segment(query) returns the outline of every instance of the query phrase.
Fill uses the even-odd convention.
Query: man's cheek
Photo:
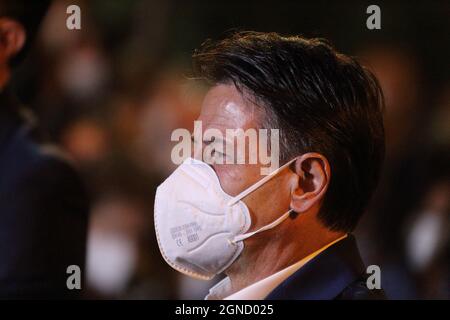
[[[229,165],[218,165],[214,167],[219,178],[220,183],[224,191],[231,196],[235,196],[245,189],[245,171],[238,170],[237,168],[233,168]]]

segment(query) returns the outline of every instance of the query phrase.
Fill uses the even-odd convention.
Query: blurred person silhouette
[[[422,171],[426,172],[426,178],[421,181],[422,193],[418,200],[418,204],[412,211],[411,215],[407,220],[403,229],[404,238],[403,242],[407,264],[413,275],[420,297],[428,299],[450,299],[450,293],[450,268],[450,254],[450,239],[449,235],[450,225],[450,173],[448,163],[450,163],[450,137],[448,124],[450,119],[450,85],[446,85],[442,94],[437,94],[437,107],[432,116],[426,134],[431,148],[426,149],[427,157],[423,160]]]
[[[379,261],[383,270],[382,285],[390,299],[414,299],[424,297],[422,278],[419,265],[425,264],[427,254],[433,256],[433,241],[441,242],[438,230],[432,229],[439,225],[445,214],[437,214],[443,211],[430,209],[432,201],[428,201],[429,194],[434,187],[432,179],[439,176],[444,176],[445,167],[443,159],[449,158],[444,148],[435,146],[427,131],[433,122],[432,116],[436,107],[430,88],[425,85],[425,74],[422,63],[415,55],[413,50],[387,44],[370,45],[360,53],[365,64],[369,66],[377,77],[385,95],[386,110],[384,119],[386,131],[386,158],[379,185],[358,234],[365,237],[365,251],[368,259]],[[419,244],[418,239],[427,239],[431,242]],[[434,234],[436,238],[430,239],[429,234]]]
[[[153,172],[145,171],[141,167],[136,165],[133,145],[136,138],[140,107],[134,97],[127,92],[122,91],[111,96],[103,110],[107,110],[109,114],[104,116],[86,115],[72,121],[61,133],[61,143],[65,150],[74,157],[88,182],[91,199],[91,207],[87,247],[86,276],[87,285],[84,297],[88,299],[162,299],[175,297],[174,272],[170,273],[160,259],[157,245],[153,242],[152,213],[152,201],[149,201],[148,194],[156,188],[154,181],[158,181]]]
[[[156,188],[153,178],[135,166],[125,157],[126,153],[122,151],[114,156],[112,155],[102,161],[95,174],[91,173],[90,182],[90,187],[94,189],[88,240],[87,271],[88,298],[141,299],[162,299],[173,298],[175,294],[174,272],[165,268],[165,264],[160,260],[157,246],[153,240],[154,232],[152,226],[152,202],[148,198],[148,194]],[[114,148],[121,148],[117,144]]]
[[[374,195],[374,199],[368,209],[368,213],[363,219],[358,230],[358,235],[364,240],[363,245],[366,259],[374,260],[380,263],[383,271],[382,286],[390,298],[414,298],[417,294],[412,275],[406,266],[405,255],[403,248],[403,235],[400,231],[403,227],[409,213],[414,206],[416,197],[412,197],[411,193],[417,184],[411,184],[411,177],[419,178],[421,172],[415,169],[417,156],[414,152],[418,144],[422,144],[417,129],[419,91],[417,89],[419,75],[417,62],[413,54],[402,49],[384,44],[369,46],[363,49],[360,54],[365,64],[372,69],[379,81],[385,98],[385,114],[384,121],[386,136],[386,156],[379,185]],[[411,140],[415,140],[416,144],[411,144]]]
[[[38,298],[50,298],[67,299],[80,297],[82,290],[69,290],[66,282],[69,275],[66,272],[69,265],[78,265],[81,269],[81,276],[84,272],[88,213],[89,207],[87,195],[82,182],[76,171],[61,152],[52,146],[43,145],[34,136],[35,128],[28,114],[16,99],[10,88],[11,79],[15,69],[21,62],[28,51],[51,1],[1,1],[0,3],[0,297],[5,299]]]

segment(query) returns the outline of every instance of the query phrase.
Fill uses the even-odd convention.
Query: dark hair
[[[256,103],[264,109],[265,118],[260,125],[280,129],[280,154],[282,163],[306,152],[318,152],[325,156],[330,163],[332,175],[318,218],[331,230],[352,231],[363,213],[377,184],[384,156],[384,130],[382,116],[384,105],[383,95],[376,78],[353,58],[339,53],[324,39],[308,39],[298,36],[283,37],[275,33],[239,32],[217,42],[207,41],[193,55],[195,75],[213,84],[232,83],[243,93],[249,93]]]
[[[14,66],[21,62],[28,52],[38,31],[38,28],[46,13],[51,2],[51,0],[0,0],[0,17],[7,17],[15,20],[22,24],[26,32],[26,42],[21,51],[17,53],[15,57],[11,59],[10,64]]]

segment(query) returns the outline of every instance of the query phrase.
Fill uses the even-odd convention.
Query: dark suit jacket
[[[66,273],[68,265],[78,265],[84,273],[88,211],[88,200],[79,176],[67,161],[51,152],[47,152],[32,139],[29,130],[17,112],[17,104],[8,92],[0,93],[0,299],[29,298],[74,298],[80,296],[80,290],[67,290],[66,279],[70,275]]]
[[[383,290],[369,290],[366,285],[366,270],[360,256],[354,237],[350,234],[348,237],[338,242],[319,254],[295,273],[288,278],[270,293],[266,299],[269,300],[330,300],[334,299],[343,300],[384,299],[384,295]]]

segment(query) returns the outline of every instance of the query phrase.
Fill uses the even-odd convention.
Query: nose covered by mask
[[[154,217],[155,227],[159,248],[166,262],[172,267],[178,271],[194,278],[208,280],[227,269],[238,257],[244,248],[243,240],[253,235],[276,226],[286,219],[290,215],[291,209],[271,223],[251,233],[246,233],[251,225],[251,217],[247,206],[241,199],[257,189],[294,161],[294,159],[279,168],[239,194],[235,197],[228,195],[221,187],[219,179],[215,172],[207,163],[188,157],[157,189],[155,200]]]

